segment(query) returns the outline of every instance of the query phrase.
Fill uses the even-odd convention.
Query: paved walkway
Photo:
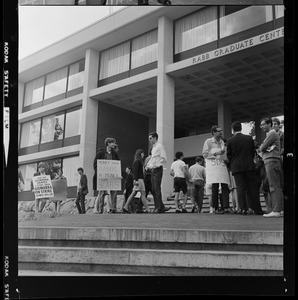
[[[159,214],[122,214],[91,214],[81,215],[77,214],[67,215],[63,215],[53,218],[44,218],[38,217],[41,219],[19,222],[19,227],[30,226],[37,227],[41,226],[62,227],[99,227],[104,228],[108,227],[117,228],[152,228],[183,229],[228,230],[263,231],[282,231],[283,229],[284,218],[266,218],[261,215],[238,215],[230,214],[218,215],[206,213],[194,214],[190,213],[184,214],[167,213]]]

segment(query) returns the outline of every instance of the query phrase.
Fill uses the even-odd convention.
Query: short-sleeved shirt
[[[174,178],[178,177],[183,178],[185,178],[184,170],[183,170],[186,165],[185,162],[179,159],[175,161],[174,161],[171,166],[171,168],[174,172]]]
[[[196,180],[201,180],[205,182],[206,178],[206,176],[205,167],[197,163],[193,165],[189,168],[189,173],[191,177],[191,179]]]

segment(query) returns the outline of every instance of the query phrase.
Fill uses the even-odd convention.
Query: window
[[[69,66],[62,68],[47,75],[31,81],[25,84],[25,88],[24,103],[24,107],[31,105],[38,102],[41,102],[41,106],[43,100],[52,98],[58,96],[65,98],[66,96],[66,85],[67,87],[67,91],[75,91],[68,95],[78,94],[82,91],[77,89],[83,87],[84,81],[84,75],[85,61],[84,59]]]
[[[132,52],[131,69],[136,68],[155,61],[157,60],[157,30],[153,31],[136,38],[132,41]]]
[[[65,138],[71,137],[73,136],[80,135],[81,131],[80,130],[81,109],[77,109],[77,110],[70,111],[66,113],[66,117],[65,134]]]
[[[79,166],[79,156],[72,156],[74,157],[61,158],[57,158],[49,160],[43,160],[47,165],[46,174],[51,176],[51,179],[54,179],[57,173],[58,168],[62,168],[63,174],[67,180],[67,186],[77,186],[79,181],[79,175],[77,169]],[[34,174],[38,171],[37,167],[39,162],[37,163],[33,163],[24,165],[20,165],[19,168],[22,173],[24,180],[24,191],[31,191],[31,181]]]
[[[19,166],[19,168],[22,173],[24,181],[24,191],[30,191],[31,189],[31,181],[34,174],[35,173],[37,172],[37,163],[35,163],[31,164],[23,165]]]
[[[77,186],[79,181],[79,176],[77,170],[79,166],[79,156],[75,156],[75,157],[64,158],[63,161],[63,175],[66,177],[68,186]]]
[[[276,5],[275,7],[275,11],[276,19],[279,18],[284,17],[284,6],[282,5]]]
[[[45,99],[51,98],[64,93],[66,92],[67,74],[67,66],[63,68],[58,70],[47,75],[46,78],[45,95]]]
[[[220,6],[220,37],[223,38],[231,35],[248,29],[262,24],[272,20],[273,18],[272,7],[273,6],[270,5],[266,6]]]
[[[31,81],[26,84],[25,89],[25,93],[24,106],[26,106],[39,102],[43,100],[44,84],[44,77],[42,77]]]
[[[217,6],[211,6],[206,8],[202,9],[195,13],[176,21],[175,26],[175,54],[183,52],[188,50],[211,42],[217,40]]]
[[[130,41],[122,44],[102,52],[101,55],[100,61],[100,65],[99,80],[113,76],[129,70],[130,45]]]
[[[81,132],[80,129],[81,107],[77,107],[66,111],[59,112],[59,113],[43,117],[43,118],[21,124],[20,150],[21,149],[23,150],[18,154],[20,155],[28,154],[27,150],[35,152],[47,150],[70,145],[79,144],[79,139],[68,141],[67,145],[63,141],[65,138],[70,137],[79,136]],[[38,149],[30,148],[32,149],[23,149],[29,147],[37,145],[38,146],[42,144],[54,142],[62,140],[58,143],[48,144],[42,147],[38,147]]]
[[[55,175],[56,177],[57,171],[60,167],[61,169],[62,163],[62,159],[60,158],[56,158],[58,159],[47,160],[43,160],[47,165],[48,166],[46,170],[46,174],[50,175],[52,180],[53,178],[54,180]]]
[[[40,136],[40,127],[41,123],[40,119],[38,120],[37,120],[29,122],[23,124],[22,123],[20,148],[28,147],[32,146],[37,145],[39,144]]]
[[[63,139],[63,135],[64,129],[63,131],[64,125],[64,114],[59,114],[61,115],[53,115],[45,117],[42,120],[42,128],[41,143],[51,142],[57,140],[59,140]]]
[[[68,89],[66,90],[70,91],[83,86],[84,80],[84,72],[85,62],[84,60],[71,65],[70,65],[69,70]]]

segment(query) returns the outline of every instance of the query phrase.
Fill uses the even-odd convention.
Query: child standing
[[[174,188],[175,198],[176,213],[187,213],[186,207],[187,199],[187,188],[186,177],[188,177],[188,170],[186,165],[184,161],[183,160],[184,156],[182,152],[178,151],[175,156],[177,160],[173,162],[171,166],[170,175],[174,177]],[[179,205],[179,194],[181,190],[183,193],[183,199],[182,210],[180,210]]]

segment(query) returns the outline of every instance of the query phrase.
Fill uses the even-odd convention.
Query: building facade
[[[75,0],[40,0],[19,0],[19,5],[75,5],[77,1]]]
[[[54,174],[57,167],[63,167],[64,176],[68,179],[68,196],[74,197],[78,180],[77,167],[83,167],[89,180],[89,191],[92,191],[93,161],[96,151],[104,146],[105,137],[116,137],[123,170],[132,164],[135,151],[140,148],[149,154],[148,133],[156,130],[159,135],[159,140],[165,147],[168,158],[164,171],[162,190],[164,198],[172,194],[173,182],[169,172],[176,151],[184,152],[187,163],[192,164],[194,157],[201,154],[204,141],[211,136],[210,128],[217,124],[223,128],[225,138],[231,136],[230,125],[235,120],[256,122],[256,136],[259,141],[263,138],[259,128],[260,117],[283,115],[284,97],[284,7],[272,5],[260,6],[132,6],[124,8],[64,39],[21,60],[19,64],[19,166],[25,179],[25,192],[19,193],[20,199],[31,197],[30,182],[39,161],[46,161],[49,166],[49,173]]]

